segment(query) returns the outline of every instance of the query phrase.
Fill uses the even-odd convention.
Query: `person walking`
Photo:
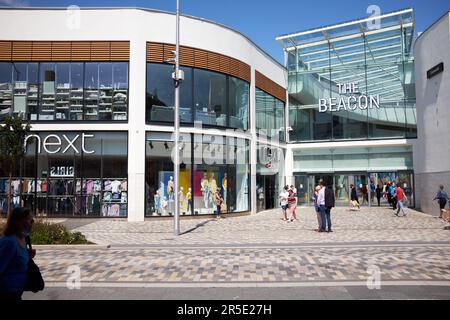
[[[293,216],[294,221],[297,221],[296,211],[298,203],[298,200],[297,189],[294,185],[290,185],[292,186],[290,187],[294,194],[295,199],[295,203],[293,207],[292,214],[292,218]]]
[[[372,180],[370,183],[370,204],[373,205],[376,192],[376,186],[374,182]]]
[[[376,191],[376,195],[378,204],[378,207],[382,206],[380,205],[380,201],[382,196],[382,192],[383,188],[382,189],[381,185],[377,185]]]
[[[398,201],[396,197],[395,196],[395,191],[397,187],[396,186],[395,182],[392,182],[390,188],[389,187],[389,192],[391,196],[391,203],[394,211],[395,210],[397,209],[397,201]]]
[[[289,192],[288,194],[289,187],[287,186],[285,186],[279,196],[281,209],[282,209],[283,217],[283,221],[287,221],[288,220],[287,213],[288,206],[288,202]]]
[[[407,201],[407,198],[404,191],[401,187],[402,186],[398,186],[395,190],[395,196],[397,207],[398,208],[397,211],[396,216],[399,216],[400,211],[404,212],[403,213],[403,216],[406,217],[406,214],[404,208],[404,201]]]
[[[443,212],[443,208],[444,210],[448,200],[449,202],[450,200],[450,199],[448,195],[444,190],[444,186],[442,185],[439,187],[440,189],[433,200],[433,201],[438,200],[438,202],[440,209],[440,214],[439,218],[442,218]]]
[[[288,222],[293,222],[297,219],[294,220],[294,216],[296,201],[294,190],[291,189],[293,188],[289,188],[288,191],[288,207],[287,211],[289,215]]]
[[[390,192],[390,188],[391,184],[390,182],[386,182],[385,189],[385,195],[387,199],[389,206],[392,206],[392,197]]]
[[[29,209],[19,208],[15,208],[8,217],[5,229],[3,233],[4,235],[0,240],[0,300],[21,300],[27,283],[28,275],[28,268],[29,260],[34,258],[36,251],[27,249],[27,242],[34,220]]]
[[[331,186],[327,186],[329,187],[325,187],[325,211],[326,225],[327,227],[326,231],[330,233],[331,232],[333,232],[331,226],[332,228],[331,217],[331,211],[334,206],[335,208],[335,197],[334,192]]]
[[[360,205],[357,194],[355,186],[352,184],[350,185],[351,191],[351,204],[353,207],[357,206],[359,210],[360,209]]]
[[[220,192],[220,187],[217,187],[217,189],[215,195],[216,213],[216,218],[219,219],[221,218],[221,208],[223,201],[223,199]]]

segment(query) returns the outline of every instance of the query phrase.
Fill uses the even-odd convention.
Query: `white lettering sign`
[[[26,136],[24,144],[25,144],[25,150],[27,149],[27,145],[29,140],[33,138],[35,139],[35,143],[37,143],[37,153],[40,154],[43,148],[46,153],[50,154],[54,154],[59,153],[64,154],[68,152],[68,151],[72,151],[76,154],[80,154],[80,150],[76,146],[77,142],[80,138],[79,134],[72,138],[66,137],[68,136],[64,134],[60,136],[56,134],[51,134],[43,138],[36,134]],[[81,133],[81,149],[83,153],[90,154],[94,154],[96,150],[88,150],[86,146],[87,139],[92,139],[96,137],[92,134]]]
[[[74,172],[75,174],[74,167],[72,166],[52,166],[50,169],[50,176],[53,177],[74,177]]]
[[[329,112],[350,111],[354,111],[358,109],[362,110],[373,109],[380,109],[380,95],[371,96],[361,95],[359,91],[359,83],[346,83],[344,84],[337,84],[338,88],[339,95],[347,95],[347,97],[341,97],[323,98],[319,99],[319,112],[322,113]]]

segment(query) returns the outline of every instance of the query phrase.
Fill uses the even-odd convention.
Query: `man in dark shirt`
[[[331,219],[331,209],[336,206],[335,205],[335,197],[334,192],[331,186],[326,187],[326,183],[322,183],[326,189],[325,190],[325,215],[327,230],[325,231],[329,232],[333,232],[331,226],[332,226]]]

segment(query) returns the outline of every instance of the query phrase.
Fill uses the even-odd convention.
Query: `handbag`
[[[24,291],[30,291],[34,293],[36,293],[43,290],[45,286],[45,283],[39,268],[36,264],[33,259],[30,258],[28,264],[28,275],[27,282],[25,286]],[[32,250],[31,239],[27,236],[26,241],[30,251]]]

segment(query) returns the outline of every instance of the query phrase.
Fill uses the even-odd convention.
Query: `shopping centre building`
[[[414,207],[415,193],[413,149],[417,136],[417,125],[414,62],[412,51],[414,40],[414,18],[412,8],[384,14],[376,19],[368,18],[276,37],[285,52],[286,66],[281,65],[240,32],[210,21],[188,16],[181,16],[181,39],[180,62],[185,78],[181,85],[180,102],[181,140],[180,190],[173,190],[173,152],[174,84],[172,78],[175,43],[175,14],[145,9],[72,9],[2,8],[0,12],[0,118],[12,113],[20,115],[32,123],[32,131],[26,142],[27,152],[23,162],[13,174],[13,203],[27,205],[46,216],[103,217],[122,217],[132,221],[141,221],[148,217],[170,216],[174,210],[174,192],[179,192],[181,215],[190,216],[214,214],[214,194],[219,188],[229,214],[256,212],[278,206],[278,195],[283,185],[296,183],[301,206],[311,204],[313,187],[322,179],[334,187],[339,205],[348,205],[350,184],[356,185],[361,201],[373,205],[374,187],[394,180],[404,187]],[[0,168],[0,199],[5,205],[8,165],[4,161]]]
[[[414,34],[414,19],[412,8],[380,15],[377,19],[367,18],[276,37],[284,49],[288,75],[289,135],[289,146],[287,154],[287,176],[294,176],[301,203],[310,203],[314,187],[322,180],[334,187],[338,204],[349,204],[349,185],[355,185],[361,202],[370,204],[375,201],[376,186],[393,181],[401,183],[414,206],[413,144],[417,135],[416,103],[412,49]]]
[[[170,216],[174,210],[173,165],[171,155],[173,147],[174,87],[172,78],[175,43],[175,14],[143,9],[75,9],[2,8],[0,12],[0,118],[12,113],[20,115],[31,121],[33,133],[26,139],[27,152],[24,160],[13,175],[13,204],[33,207],[37,213],[49,216],[104,217],[126,217],[131,221],[143,221],[145,217]],[[266,188],[274,193],[284,181],[284,166],[278,166],[277,159],[284,156],[286,131],[286,69],[239,32],[209,21],[182,15],[180,62],[185,78],[181,85],[180,119],[181,123],[182,155],[179,196],[182,215],[203,215],[215,213],[214,194],[219,187],[229,213],[244,213],[257,210],[257,182],[272,184]],[[8,165],[4,161],[0,167],[0,192],[2,207],[6,208]]]

